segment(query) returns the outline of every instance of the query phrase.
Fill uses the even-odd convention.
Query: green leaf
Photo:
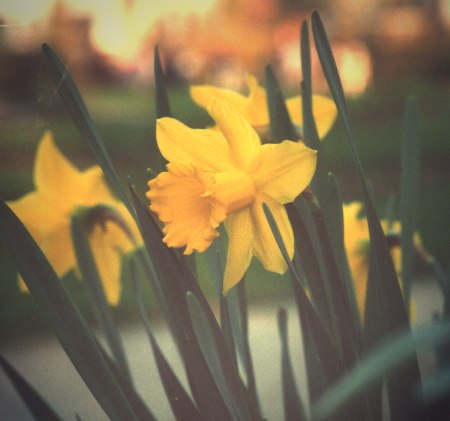
[[[133,259],[129,259],[130,267],[130,273],[134,296],[136,303],[153,351],[159,374],[161,378],[166,395],[172,410],[177,420],[201,420],[200,414],[164,356],[154,335],[150,320],[147,314],[143,300],[142,293],[137,275],[136,263]]]
[[[311,203],[311,211],[317,231],[321,249],[323,253],[325,266],[328,275],[330,296],[328,297],[331,310],[332,323],[334,337],[338,346],[341,351],[341,357],[347,369],[353,366],[358,359],[359,343],[359,319],[355,320],[351,307],[347,289],[343,281],[337,264],[335,255],[324,219],[321,208]],[[307,199],[310,203],[312,199]]]
[[[355,338],[359,349],[362,338],[362,333],[359,321],[360,318],[357,306],[352,277],[349,266],[345,250],[344,237],[344,228],[343,205],[339,187],[337,180],[333,174],[329,173],[327,182],[329,202],[329,210],[328,214],[332,219],[332,223],[330,228],[331,236],[335,245],[334,250],[337,264],[341,279],[344,285],[352,315],[352,319],[356,336]]]
[[[327,293],[327,302],[332,319],[328,325],[333,328],[334,334],[338,336],[337,340],[339,344],[341,337],[350,347],[345,358],[350,366],[356,359],[356,350],[359,346],[359,318],[349,292],[352,291],[352,286],[348,284],[349,277],[346,258],[343,252],[343,236],[342,203],[337,182],[334,178],[330,178],[326,163],[322,145],[318,135],[312,109],[312,91],[310,46],[307,22],[303,22],[301,30],[301,58],[302,72],[304,79],[301,84],[302,102],[302,110],[304,125],[304,137],[307,145],[318,151],[317,158],[317,168],[310,186],[317,198],[321,210],[313,211],[318,239],[312,239],[322,245],[315,250],[322,267],[322,282]],[[347,325],[353,328],[344,335],[347,330]],[[345,335],[349,335],[349,339],[345,341]],[[323,268],[327,268],[324,274]]]
[[[0,355],[0,365],[2,366],[3,370],[11,382],[33,416],[36,421],[59,421],[61,419],[41,396],[4,358]]]
[[[277,315],[278,319],[278,324],[281,346],[282,385],[284,406],[284,414],[286,420],[294,420],[301,421],[307,419],[297,388],[292,367],[292,366],[288,344],[287,321],[287,313],[284,308],[280,308]]]
[[[172,115],[164,76],[162,68],[158,46],[156,45],[154,49],[154,79],[155,83],[156,105],[156,118],[168,117],[172,117]]]
[[[248,310],[245,289],[245,278],[238,282],[240,283],[227,294],[227,299],[230,310],[234,336],[241,344],[241,352],[247,380],[247,387],[252,407],[255,412],[261,413],[256,383],[252,355],[250,349],[248,334]],[[239,325],[238,326],[232,321],[238,321]]]
[[[450,412],[450,367],[448,366],[438,371],[434,374],[429,376],[429,378],[425,379],[422,386],[422,392],[419,390],[417,394],[426,406],[431,414],[428,419],[436,419],[434,420],[444,419]]]
[[[241,391],[234,386],[238,385],[238,388],[243,387],[237,379],[233,379],[233,371],[228,370],[232,364],[229,357],[224,359],[228,353],[224,340],[222,344],[218,342],[219,338],[198,300],[192,292],[188,291],[186,295],[190,319],[197,339],[204,357],[212,374],[218,388],[231,415],[233,420],[252,420],[251,414],[249,409],[241,397]]]
[[[308,24],[306,20],[304,20],[301,25],[300,40],[300,50],[301,66],[304,89],[302,93],[302,102],[306,100],[307,102],[307,109],[312,109],[312,78],[311,61],[310,48],[309,35]],[[310,129],[314,129],[316,133],[315,140],[315,144],[308,144],[307,140],[305,139],[306,144],[311,147],[313,147],[320,143],[317,135],[317,131],[314,124]]]
[[[107,301],[103,285],[98,272],[89,242],[86,236],[85,229],[85,224],[86,220],[82,217],[74,214],[71,221],[71,232],[72,240],[77,261],[82,277],[88,287],[94,310],[98,320],[97,320],[106,338],[107,342],[116,362],[131,381],[131,376],[122,341],[113,318],[112,312]],[[84,215],[86,219],[89,218],[89,213]],[[95,212],[94,208],[90,211]]]
[[[154,51],[154,74],[155,92],[156,114],[157,119],[164,117],[172,117],[172,115],[164,76],[162,68],[158,46],[155,46]],[[162,155],[156,143],[152,141],[150,146],[152,155],[156,157],[154,161],[155,168],[153,168],[157,173],[164,171],[167,161]]]
[[[272,68],[269,64],[265,70],[266,87],[268,107],[270,120],[270,130],[273,143],[278,143],[286,139],[295,140],[299,137],[296,133],[295,129],[292,123],[280,88]]]
[[[328,333],[310,302],[306,294],[301,286],[301,281],[299,275],[293,266],[278,228],[269,207],[264,202],[263,209],[267,220],[278,245],[292,275],[292,281],[297,307],[299,313],[302,329],[309,333],[317,352],[317,357],[321,364],[326,385],[336,381],[343,372],[343,365],[338,353]]]
[[[411,97],[406,101],[401,157],[400,198],[400,219],[402,226],[401,230],[402,270],[403,293],[406,304],[407,311],[409,311],[411,281],[414,252],[413,236],[416,226],[418,201],[420,177],[420,145],[418,121],[419,122],[417,102],[415,98]]]
[[[61,60],[48,44],[42,43],[42,49],[43,55],[46,61],[57,90],[61,97],[71,117],[79,131],[82,138],[86,140],[95,158],[104,172],[107,182],[120,199],[124,202],[128,209],[132,212],[132,206],[120,183],[119,178],[113,166],[112,162],[100,137],[95,128],[85,104],[68,70]]]
[[[187,264],[172,250],[163,243],[161,231],[152,217],[149,211],[138,198],[133,188],[131,187],[132,198],[135,205],[136,212],[143,239],[154,271],[155,279],[158,283],[163,301],[163,307],[167,309],[165,315],[185,365],[187,376],[193,397],[201,414],[207,419],[219,418],[227,421],[231,417],[228,412],[207,364],[202,354],[189,319],[185,294],[191,290],[202,300],[202,305],[207,307],[207,303]],[[208,317],[215,320],[211,310],[207,311]]]
[[[406,364],[409,359],[415,359],[417,350],[450,341],[450,323],[446,321],[418,330],[413,334],[408,330],[392,335],[362,360],[360,364],[347,374],[328,390],[323,395],[312,407],[313,419],[318,421],[328,418],[351,399],[358,399],[360,393],[373,384],[377,384],[383,377],[401,365]],[[412,389],[420,386],[420,382],[415,382],[405,386],[405,394]],[[421,409],[411,419],[425,419],[420,417]],[[415,408],[419,407],[416,402]]]
[[[60,281],[44,255],[23,225],[4,202],[0,202],[0,226],[1,236],[19,272],[23,278],[30,292],[48,321],[69,358],[94,396],[108,415],[113,420],[136,420],[137,418],[129,403],[125,398],[121,389],[100,352],[93,336],[75,305],[63,288]]]
[[[366,309],[370,307],[381,311],[373,313],[366,313],[366,323],[365,336],[371,340],[367,343],[372,346],[384,337],[392,333],[409,327],[409,321],[395,270],[385,236],[375,209],[372,197],[369,191],[353,137],[341,83],[334,58],[323,26],[318,13],[314,11],[312,15],[312,21],[314,37],[321,64],[349,140],[357,172],[358,179],[361,186],[366,211],[371,243],[371,275],[368,282],[368,289],[373,292],[367,294],[367,300],[375,300],[374,305],[366,305]],[[404,391],[408,385],[419,382],[420,374],[417,359],[413,359],[405,369],[398,373],[390,373],[388,380],[388,388],[392,419],[400,419],[406,413],[414,412],[414,401],[412,396],[405,395]]]
[[[295,241],[300,263],[304,269],[308,282],[307,281],[311,294],[311,299],[320,319],[331,335],[334,330],[333,325],[335,318],[331,316],[331,309],[329,305],[332,301],[331,294],[328,283],[324,281],[324,274],[321,269],[325,264],[323,260],[319,261],[319,254],[322,255],[316,228],[309,208],[304,197],[301,194],[297,199],[295,205],[289,204],[285,206],[293,230]]]
[[[324,153],[322,143],[319,138],[312,108],[312,89],[310,48],[308,27],[307,22],[303,22],[301,29],[301,39],[300,43],[301,47],[301,62],[302,74],[304,79],[300,84],[302,99],[303,131],[303,137],[306,145],[311,148],[317,151],[317,162],[316,169],[311,184],[311,189],[316,195],[325,217],[325,222],[332,238],[334,240],[332,233],[332,226],[333,214],[331,210],[328,187],[328,172],[329,172]],[[337,245],[333,242],[333,249],[336,250]]]
[[[114,361],[111,358],[104,349],[101,343],[97,341],[97,344],[108,366],[115,377],[123,392],[133,409],[138,419],[142,421],[156,421],[156,418],[144,402],[142,398],[136,390],[130,380],[128,373],[125,373],[122,368]]]

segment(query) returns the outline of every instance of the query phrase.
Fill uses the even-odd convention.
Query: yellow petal
[[[254,127],[267,126],[269,123],[269,116],[267,104],[267,100],[266,93],[265,89],[261,87],[258,83],[256,78],[252,75],[247,75],[247,83],[249,90],[249,94],[247,106],[246,110],[243,114],[248,120],[250,124]]]
[[[122,229],[112,222],[107,222],[105,226],[96,225],[93,229],[89,237],[90,244],[94,258],[99,274],[108,302],[113,305],[117,305],[119,301],[121,286],[120,282],[121,278],[121,259],[124,251],[121,245],[129,241]]]
[[[46,236],[37,241],[39,246],[49,261],[55,271],[61,279],[65,274],[76,266],[76,262],[72,244],[72,240],[70,230],[69,222],[65,222],[60,224],[55,224],[50,232],[46,233]]]
[[[164,241],[170,247],[186,247],[185,253],[189,254],[194,250],[202,252],[208,248],[212,242],[219,234],[216,229],[226,217],[226,207],[207,193],[214,181],[213,176],[191,166],[179,163],[169,163],[167,167],[168,171],[161,173],[154,179],[149,182],[150,191],[146,193],[151,202],[150,209],[158,214],[159,218],[165,225],[163,230],[165,234]]]
[[[58,211],[49,200],[48,196],[36,191],[33,191],[14,201],[8,202],[8,205],[26,227],[37,242],[51,230],[53,225],[61,223],[64,219]]]
[[[251,209],[255,235],[254,254],[261,262],[266,269],[270,271],[282,274],[286,271],[287,265],[279,249],[274,236],[265,216],[262,206],[263,201],[268,205],[278,227],[290,258],[292,260],[294,253],[294,238],[291,226],[286,212],[284,206],[277,203],[267,196],[261,195],[254,203]]]
[[[327,97],[320,95],[313,95],[312,102],[313,110],[313,114],[316,123],[318,134],[321,139],[326,136],[336,120],[337,114],[337,110],[333,100]],[[286,104],[292,121],[297,125],[303,127],[302,106],[302,100],[300,96],[287,99]]]
[[[158,120],[156,133],[158,146],[163,156],[170,162],[185,162],[213,171],[225,171],[231,168],[230,161],[230,150],[228,145],[222,134],[217,131],[209,129],[193,129],[174,119],[166,117]]]
[[[79,173],[78,169],[69,161],[65,158],[55,145],[51,134],[48,130],[42,138],[37,149],[34,168],[34,181],[37,190],[51,197],[58,196],[60,200],[70,200],[71,191],[76,190],[76,183]]]
[[[66,186],[72,192],[72,203],[77,205],[92,206],[102,203],[106,204],[114,202],[115,203],[120,203],[114,199],[106,182],[102,169],[97,165],[88,168],[80,173],[72,185]]]
[[[368,262],[367,257],[361,255],[361,254],[356,253],[348,255],[349,261],[349,265],[353,280],[354,289],[359,313],[362,321],[364,318],[364,314],[366,294],[367,287],[368,267]]]
[[[245,113],[247,106],[248,101],[246,97],[234,91],[228,89],[220,88],[209,85],[195,85],[190,87],[190,93],[191,97],[196,104],[205,109],[207,109],[209,105],[212,98],[218,98],[232,104],[236,109],[242,113]]]
[[[252,258],[252,252],[254,241],[254,236],[251,212],[249,208],[245,208],[229,215],[226,222],[226,226],[228,237],[228,245],[227,260],[225,269],[223,291],[225,294],[241,280],[249,266]]]
[[[20,274],[18,274],[18,282],[19,290],[22,292],[30,293],[29,292],[28,288],[25,282]]]
[[[360,316],[362,321],[364,315],[365,301],[367,285],[368,268],[369,234],[367,222],[365,218],[359,218],[362,208],[362,203],[354,201],[343,206],[344,226],[344,244],[353,281],[354,290]]]
[[[118,202],[114,204],[114,209],[118,212],[129,230],[134,240],[134,242],[130,240],[129,236],[121,237],[123,241],[121,239],[120,246],[124,253],[128,253],[136,249],[136,246],[143,244],[143,240],[139,229],[134,219],[126,207],[122,202]]]
[[[235,166],[239,169],[246,170],[258,155],[261,145],[260,139],[256,132],[240,113],[228,103],[219,99],[212,98],[209,108],[209,112],[215,121],[225,137],[231,150],[231,155]]]
[[[266,194],[279,203],[283,204],[291,202],[308,186],[315,172],[317,157],[316,151],[306,147],[304,144],[286,140],[279,144],[266,144],[261,147],[261,151],[258,159],[255,163],[255,168],[251,168],[251,175],[257,187],[257,190]]]

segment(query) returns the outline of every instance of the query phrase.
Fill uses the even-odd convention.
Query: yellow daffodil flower
[[[360,316],[363,318],[365,305],[369,259],[370,245],[368,224],[366,218],[359,216],[363,205],[359,202],[352,202],[344,205],[343,209],[344,221],[344,244],[348,258],[349,265],[353,280],[356,299]],[[395,241],[390,244],[391,257],[399,279],[401,279],[401,250],[399,241]],[[387,220],[381,220],[381,224],[385,235],[391,234],[398,239],[401,232],[401,225],[399,221],[391,221],[390,227]],[[414,237],[415,246],[418,247],[421,243],[420,237],[417,232]],[[413,312],[413,305],[411,308],[411,315]]]
[[[127,225],[136,239],[140,239],[137,227],[123,204],[112,197],[104,180],[101,167],[94,166],[82,171],[78,169],[62,155],[55,145],[51,132],[46,132],[39,143],[36,155],[33,175],[35,190],[17,200],[7,203],[24,224],[40,247],[59,276],[63,276],[72,269],[77,269],[76,259],[72,244],[70,229],[72,214],[81,207],[92,207],[100,204],[109,206],[119,213],[120,217]],[[112,304],[117,304],[120,297],[120,284],[121,256],[133,250],[135,246],[129,237],[117,223],[109,219],[103,224],[94,225],[88,235],[94,258],[100,274],[108,301]],[[25,283],[20,279],[21,290],[27,291]]]
[[[266,92],[258,83],[256,78],[251,75],[247,75],[247,84],[250,95],[246,96],[231,90],[207,85],[197,85],[191,86],[190,91],[191,96],[194,102],[206,110],[210,102],[213,97],[222,99],[233,105],[256,130],[260,133],[268,129],[269,123],[269,114],[267,105]],[[313,115],[314,115],[318,133],[320,138],[324,138],[331,128],[337,116],[337,110],[335,104],[330,98],[320,95],[313,95]],[[292,121],[294,125],[301,128],[303,127],[302,105],[302,100],[300,96],[296,96],[287,100],[286,105]]]
[[[224,279],[224,294],[240,281],[248,267],[253,255],[259,259],[267,270],[283,274],[287,266],[279,250],[262,208],[262,202],[267,203],[277,223],[291,259],[294,252],[294,240],[291,226],[283,205],[294,200],[308,185],[314,173],[316,165],[316,152],[299,143],[286,140],[278,144],[262,144],[255,130],[233,106],[221,99],[213,99],[207,109],[221,131],[206,129],[192,129],[172,118],[160,118],[157,123],[157,143],[162,154],[168,161],[167,170],[149,182],[150,189],[147,195],[151,202],[150,209],[155,212],[164,224],[164,242],[171,247],[186,247],[185,254],[190,254],[194,250],[201,252],[207,249],[219,234],[217,228],[223,221],[228,234],[228,251]]]

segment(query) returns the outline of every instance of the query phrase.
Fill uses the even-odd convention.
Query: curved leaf
[[[2,366],[3,370],[13,384],[16,390],[24,402],[31,413],[37,421],[60,421],[61,419],[43,398],[39,394],[8,362],[0,354],[0,365]]]
[[[0,228],[1,236],[30,292],[55,332],[57,337],[66,353],[94,396],[111,419],[116,420],[137,420],[134,412],[100,352],[93,336],[81,314],[63,288],[60,281],[44,255],[24,226],[5,203],[0,200]]]

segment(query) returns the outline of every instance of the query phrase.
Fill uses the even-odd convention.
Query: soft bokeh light
[[[212,7],[214,0],[192,0],[188,2],[181,0],[173,0],[169,2],[150,2],[146,0],[67,0],[63,1],[59,0],[18,0],[2,4],[0,10],[0,18],[4,19],[6,29],[13,32],[9,37],[18,49],[26,50],[35,47],[36,43],[42,42],[42,39],[34,39],[35,45],[29,46],[33,43],[29,34],[35,32],[37,26],[45,25],[46,20],[57,3],[63,4],[76,16],[89,18],[92,22],[91,36],[93,46],[110,57],[117,64],[124,67],[133,67],[133,63],[137,60],[144,41],[153,27],[154,23],[163,16],[175,12],[181,16],[191,13],[201,13]]]

